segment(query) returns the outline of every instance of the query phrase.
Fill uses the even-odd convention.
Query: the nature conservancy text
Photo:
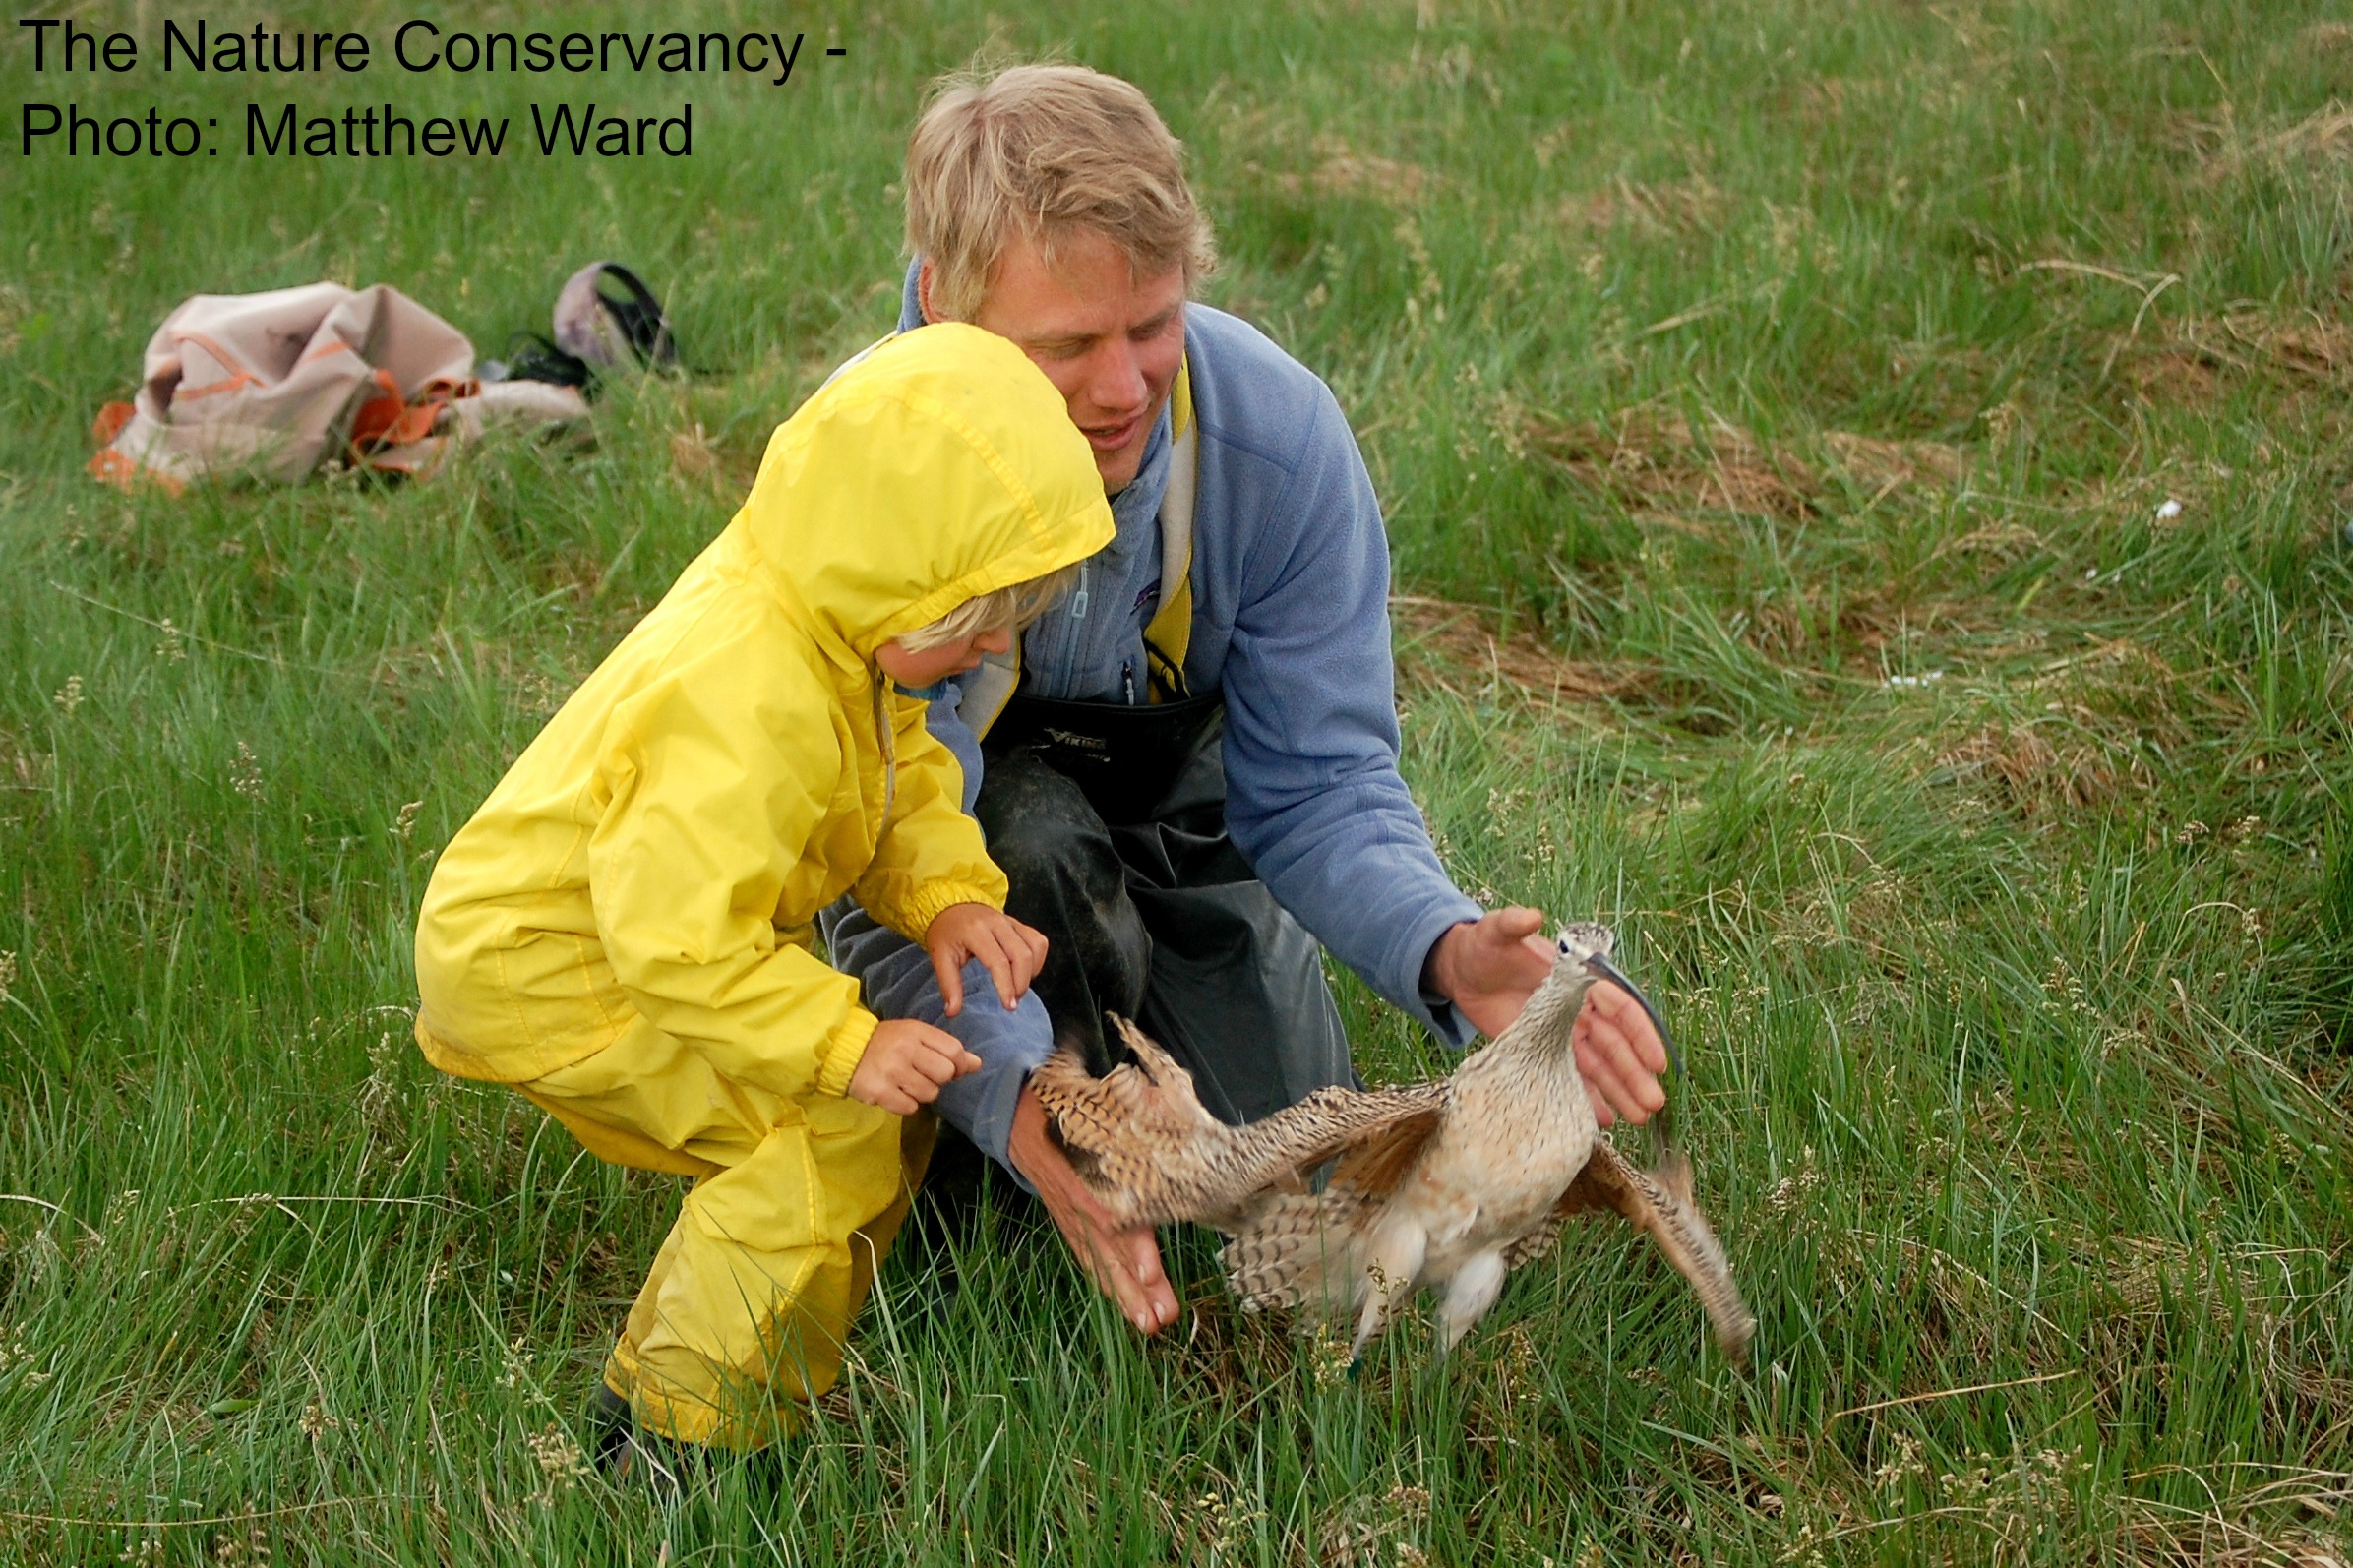
[[[359,77],[384,60],[407,75],[564,77],[655,73],[755,81],[780,89],[807,75],[813,61],[846,55],[841,46],[811,46],[808,33],[773,30],[596,32],[452,29],[422,18],[403,21],[379,39],[357,31],[216,26],[207,19],[165,18],[151,39],[88,27],[71,18],[30,18],[18,24],[35,77],[90,78],[95,84],[149,67],[182,84],[222,76],[291,81]],[[22,102],[18,110],[20,153],[98,158],[218,157],[223,149],[252,158],[496,157],[517,148],[543,156],[682,157],[694,151],[694,111],[691,102],[644,113],[632,93],[525,104],[520,115],[437,115],[395,103],[248,102],[239,116],[180,114],[158,106],[127,106],[109,92],[93,103],[66,96]]]

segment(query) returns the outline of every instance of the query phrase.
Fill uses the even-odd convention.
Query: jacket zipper
[[[1074,624],[1066,633],[1060,661],[1059,679],[1062,690],[1068,690],[1075,682],[1085,648],[1086,639],[1082,629]],[[1070,600],[1068,618],[1073,624],[1086,620],[1090,598],[1089,582],[1091,568],[1088,562],[1079,563],[1078,584]]]

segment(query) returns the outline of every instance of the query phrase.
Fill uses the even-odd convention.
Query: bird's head
[[[1678,1054],[1661,1016],[1645,993],[1614,964],[1615,934],[1609,927],[1589,921],[1564,924],[1558,935],[1552,975],[1555,981],[1581,980],[1576,992],[1581,1004],[1584,991],[1595,981],[1606,981],[1622,989],[1642,1007],[1667,1051],[1671,1067],[1678,1063]]]
[[[1554,958],[1545,980],[1535,991],[1507,1034],[1525,1044],[1564,1053],[1569,1049],[1571,1028],[1592,986],[1606,974],[1615,975],[1607,966],[1615,935],[1606,926],[1583,921],[1562,926],[1557,934]]]
[[[1609,927],[1594,922],[1572,922],[1561,927],[1557,938],[1556,970],[1565,963],[1584,970],[1597,957],[1606,965],[1614,952],[1615,935]]]

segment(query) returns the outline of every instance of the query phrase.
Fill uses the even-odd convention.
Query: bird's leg
[[[1507,1271],[1500,1249],[1491,1249],[1476,1254],[1453,1273],[1439,1306],[1441,1356],[1451,1352],[1464,1336],[1490,1310],[1498,1297]]]
[[[1359,1314],[1352,1349],[1352,1366],[1360,1363],[1364,1348],[1380,1331],[1394,1302],[1410,1296],[1417,1285],[1426,1251],[1427,1236],[1422,1227],[1409,1219],[1393,1216],[1380,1225],[1369,1239],[1368,1256],[1359,1285]]]

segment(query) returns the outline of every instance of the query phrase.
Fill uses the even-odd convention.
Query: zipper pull
[[[1135,701],[1132,662],[1123,660],[1122,667],[1122,682],[1123,701],[1125,705],[1134,705]]]
[[[1079,572],[1079,584],[1071,600],[1070,617],[1074,620],[1083,620],[1087,613],[1089,597],[1088,582],[1088,565],[1082,561]]]

